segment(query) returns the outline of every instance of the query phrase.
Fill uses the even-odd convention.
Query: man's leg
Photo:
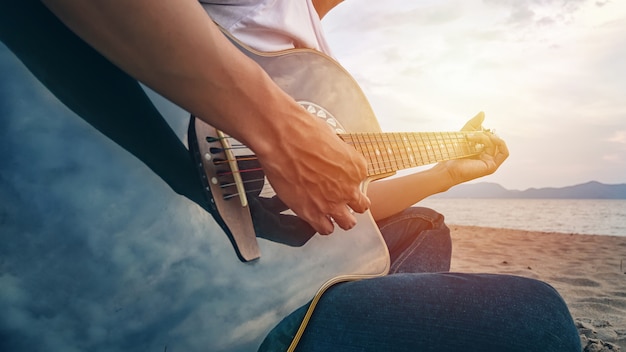
[[[444,221],[444,216],[431,209],[420,207],[411,207],[398,214],[378,222],[379,228],[390,251],[391,263],[390,274],[401,273],[444,272],[450,270],[451,252],[451,243],[450,232]]]
[[[372,279],[342,283],[334,286],[323,296],[315,310],[296,351],[434,351],[441,352],[464,351],[555,352],[577,352],[581,350],[579,335],[566,305],[558,293],[548,284],[535,280],[516,276],[483,274],[423,273],[419,274],[398,274]],[[285,347],[302,317],[304,309],[295,312],[270,333],[260,351],[267,351]]]

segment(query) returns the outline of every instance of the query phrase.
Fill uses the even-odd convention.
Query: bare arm
[[[321,20],[327,13],[344,0],[312,0],[313,4]]]
[[[359,191],[359,185],[365,176],[365,160],[335,136],[322,122],[312,118],[292,99],[279,89],[258,65],[239,52],[222,34],[196,0],[161,1],[139,0],[130,1],[112,0],[78,2],[69,0],[44,0],[45,4],[71,29],[104,55],[128,73],[206,122],[226,132],[248,145],[257,154],[267,176],[280,198],[297,214],[322,234],[332,233],[333,227],[331,216],[341,228],[349,229],[357,222],[346,205],[358,212],[366,211],[370,201]]]
[[[397,213],[431,195],[446,191],[451,187],[464,182],[490,174],[496,171],[509,155],[508,148],[503,140],[492,134],[477,133],[475,137],[476,142],[484,144],[485,148],[481,154],[473,158],[453,160],[440,163],[429,170],[401,177],[373,182],[369,185],[368,194],[372,203],[371,210],[374,220],[381,220]],[[466,124],[462,130],[469,131],[479,131],[484,118],[484,113],[479,113]]]

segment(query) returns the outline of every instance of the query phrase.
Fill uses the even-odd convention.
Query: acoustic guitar
[[[358,225],[348,232],[337,228],[331,236],[321,236],[289,210],[276,195],[266,178],[252,151],[235,139],[192,116],[189,129],[189,145],[197,164],[214,217],[228,236],[241,263],[237,265],[236,279],[239,283],[231,290],[244,297],[242,301],[255,307],[247,309],[232,309],[240,313],[236,320],[229,318],[222,335],[262,321],[276,323],[281,316],[310,299],[313,301],[290,349],[294,349],[318,300],[327,288],[341,281],[369,278],[386,274],[389,267],[389,257],[385,244],[377,227],[369,213],[357,214]],[[382,133],[371,107],[355,80],[333,59],[314,50],[298,49],[272,53],[263,53],[246,46],[225,33],[240,50],[260,65],[278,85],[315,118],[322,119],[335,131],[340,138],[361,153],[367,161],[367,177],[362,184],[363,191],[371,181],[393,175],[397,171],[447,160],[472,156],[481,152],[483,146],[469,140],[466,132]],[[264,335],[260,334],[255,339],[259,344]],[[287,275],[291,280],[283,280]]]

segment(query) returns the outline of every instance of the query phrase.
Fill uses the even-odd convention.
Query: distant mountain
[[[582,184],[559,188],[531,188],[523,191],[515,190],[508,190],[496,183],[486,183],[462,184],[454,187],[444,193],[433,196],[432,198],[523,198],[546,199],[626,199],[626,184],[620,184],[610,185],[592,181]]]

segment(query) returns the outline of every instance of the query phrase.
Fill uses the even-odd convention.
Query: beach
[[[457,225],[449,225],[453,242],[453,250],[451,271],[464,272],[512,274],[541,280],[550,284],[563,296],[578,327],[584,347],[589,351],[613,351],[617,350],[626,351],[626,237],[553,233]]]

